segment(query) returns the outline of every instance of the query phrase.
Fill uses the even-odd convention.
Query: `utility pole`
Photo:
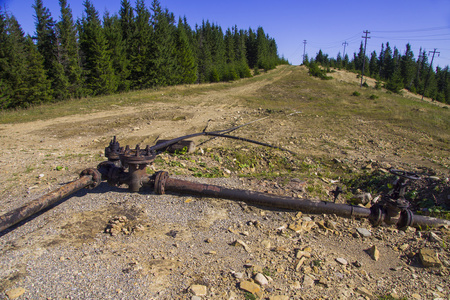
[[[343,43],[342,44],[344,47],[343,54],[343,58],[345,58],[345,49],[348,44],[346,41]]]
[[[441,52],[436,52],[437,48],[435,48],[434,51],[429,51],[428,55],[431,55],[429,54],[433,53],[432,58],[430,65],[430,66],[427,78],[425,83],[423,92],[422,97],[422,101],[424,97],[424,96],[427,86],[430,75],[432,68],[433,61],[436,53],[439,57],[440,53]]]
[[[368,37],[368,34],[370,34],[370,32],[366,30],[366,31],[362,32],[366,35],[361,37],[365,39],[364,51],[363,60],[362,73],[360,87],[362,87],[364,74],[365,65],[366,55],[366,51],[367,39],[370,39],[370,37]]]
[[[303,40],[304,48],[303,59],[302,64],[306,63],[305,62],[305,58],[306,52],[305,53],[306,48],[307,40]]]

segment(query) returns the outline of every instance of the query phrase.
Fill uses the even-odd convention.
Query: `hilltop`
[[[197,150],[193,153],[161,154],[148,172],[164,169],[177,178],[306,199],[333,201],[332,192],[339,184],[345,191],[336,201],[344,204],[360,193],[371,193],[372,198],[383,192],[395,178],[385,171],[391,167],[416,172],[424,178],[407,190],[415,209],[444,216],[449,207],[450,183],[450,111],[447,105],[419,99],[411,94],[398,95],[375,89],[370,80],[368,88],[360,88],[356,74],[338,71],[329,74],[334,79],[325,81],[308,76],[306,67],[284,65],[255,77],[224,83],[199,84],[144,90],[109,96],[86,98],[1,113],[0,140],[3,146],[0,157],[1,215],[76,178],[81,171],[104,160],[104,149],[115,135],[122,145],[153,145],[157,139],[168,139],[196,132],[224,129],[265,118],[234,131],[234,135],[286,148],[295,154],[233,140],[196,138]],[[373,228],[368,221],[256,207],[235,201],[170,194],[159,196],[148,190],[131,194],[123,187],[112,187],[104,183],[94,190],[82,190],[56,206],[0,236],[0,298],[14,298],[13,292],[25,298],[199,299],[378,299],[445,299],[449,297],[450,231],[444,227],[429,231],[412,228],[402,231],[388,227]],[[419,253],[428,251],[437,256],[440,266],[425,267]],[[104,230],[111,224],[118,224],[120,229],[112,235]],[[374,245],[380,253],[376,261],[369,250]]]

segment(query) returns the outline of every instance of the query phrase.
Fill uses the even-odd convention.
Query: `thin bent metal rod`
[[[251,121],[251,122],[231,128],[223,130],[207,132],[205,131],[198,133],[187,135],[170,140],[160,143],[149,148],[152,151],[156,151],[165,148],[178,142],[187,139],[195,137],[204,135],[209,136],[220,137],[234,139],[256,144],[277,149],[288,152],[292,154],[296,154],[296,153],[287,149],[280,147],[261,142],[245,138],[233,136],[224,133],[229,133],[252,123],[268,118],[268,115],[266,117]]]

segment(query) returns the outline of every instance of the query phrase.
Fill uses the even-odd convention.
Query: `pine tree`
[[[55,31],[55,23],[48,8],[44,7],[42,0],[35,0],[33,7],[35,11],[35,16],[36,34],[35,38],[37,47],[39,52],[44,58],[44,66],[47,72],[47,76],[52,81],[53,97],[56,99],[61,100],[69,98],[68,87],[68,81],[63,70],[59,64],[61,63],[57,60],[58,50],[57,39]]]
[[[69,97],[75,97],[77,98],[83,96],[82,70],[81,70],[78,45],[77,40],[77,30],[73,18],[71,9],[66,0],[59,0],[61,12],[61,20],[56,25],[57,29],[58,51],[58,60],[62,66],[68,83],[67,92],[68,90]]]
[[[117,82],[117,91],[128,91],[130,87],[130,82],[128,78],[130,76],[129,65],[129,61],[127,57],[126,47],[122,35],[121,26],[117,15],[111,16],[110,17],[109,12],[105,12],[104,16],[103,27],[104,32],[107,43],[107,49],[114,71]]]
[[[27,68],[26,57],[25,42],[26,42],[23,31],[14,16],[9,16],[0,12],[2,21],[0,22],[1,38],[2,43],[0,45],[1,49],[0,58],[1,67],[0,72],[1,84],[5,91],[2,91],[0,95],[1,99],[0,108],[10,108],[27,106],[27,99],[24,97],[23,92],[28,84],[25,80],[26,68]]]
[[[202,27],[197,30],[197,39],[198,45],[197,49],[198,73],[198,81],[201,83],[208,82],[210,81],[211,73],[213,69],[213,65],[211,53],[207,37],[208,33],[205,29],[206,24],[210,24],[203,21]]]
[[[371,55],[369,63],[369,73],[371,77],[376,78],[378,77],[378,72],[379,68],[378,67],[378,63],[376,51],[373,51],[371,54]]]
[[[128,35],[128,39],[130,63],[130,72],[131,87],[135,89],[139,89],[151,87],[154,84],[153,79],[155,76],[155,71],[151,69],[149,61],[151,53],[153,34],[153,29],[150,23],[150,11],[147,9],[143,0],[137,0],[135,9],[136,15],[133,25],[130,27],[134,29],[133,35]]]
[[[176,54],[177,60],[177,64],[179,67],[177,83],[184,83],[189,84],[194,83],[197,79],[197,67],[194,55],[189,42],[188,37],[186,33],[185,25],[179,17],[177,32]]]
[[[80,38],[80,48],[82,55],[82,63],[84,71],[85,83],[86,88],[89,94],[94,95],[110,94],[117,90],[117,84],[107,47],[107,43],[101,24],[98,13],[95,9],[93,5],[89,0],[85,0],[83,4],[85,8],[84,14],[79,26]]]
[[[26,105],[21,106],[25,106],[48,102],[52,100],[51,86],[50,82],[47,78],[46,73],[44,69],[44,60],[40,53],[39,53],[30,36],[28,36],[26,40],[26,49],[27,63],[25,77],[25,81],[29,84],[20,92],[26,100]],[[59,63],[55,68],[62,67]],[[58,78],[65,78],[64,76],[62,77],[55,77]]]
[[[406,46],[406,50],[404,55],[401,57],[400,66],[400,70],[401,76],[403,80],[403,86],[407,87],[410,91],[412,85],[415,73],[414,59],[414,55],[411,49],[411,45],[408,43]]]
[[[245,32],[242,30],[238,30],[237,26],[236,25],[234,29],[235,49],[235,62],[236,68],[239,73],[239,77],[243,78],[252,77],[251,72],[247,62],[246,55],[246,39]]]
[[[151,6],[153,12],[152,19],[152,23],[154,31],[152,46],[152,50],[150,53],[150,68],[155,71],[155,75],[152,79],[154,85],[162,86],[175,84],[178,71],[178,67],[176,64],[175,36],[176,28],[174,25],[174,15],[167,10],[162,10],[159,0],[153,0]]]

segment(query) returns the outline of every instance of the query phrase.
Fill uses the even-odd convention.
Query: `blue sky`
[[[221,26],[223,30],[236,25],[240,29],[256,29],[260,26],[277,42],[279,54],[283,56],[293,64],[299,64],[302,59],[304,43],[306,39],[306,52],[309,57],[315,57],[320,48],[331,57],[336,57],[338,52],[343,53],[345,40],[348,44],[345,50],[350,56],[359,50],[364,30],[370,31],[367,47],[367,56],[374,50],[379,54],[382,43],[389,42],[392,48],[396,46],[403,54],[407,42],[411,43],[416,60],[421,46],[428,52],[436,48],[440,55],[435,57],[433,65],[445,66],[450,65],[450,0],[377,0],[373,1],[349,0],[340,1],[334,0],[305,1],[301,0],[239,0],[216,1],[198,0],[160,0],[162,7],[167,8],[178,18],[185,16],[192,27],[204,20],[209,20]],[[33,35],[35,29],[32,6],[35,0],[0,0],[0,5],[16,17],[26,33]],[[121,0],[91,0],[97,10],[102,14],[106,9],[111,13],[118,13]],[[53,18],[59,20],[59,0],[43,0],[44,5],[49,8]],[[83,16],[82,0],[68,0],[75,18]],[[149,7],[151,0],[145,1]]]

